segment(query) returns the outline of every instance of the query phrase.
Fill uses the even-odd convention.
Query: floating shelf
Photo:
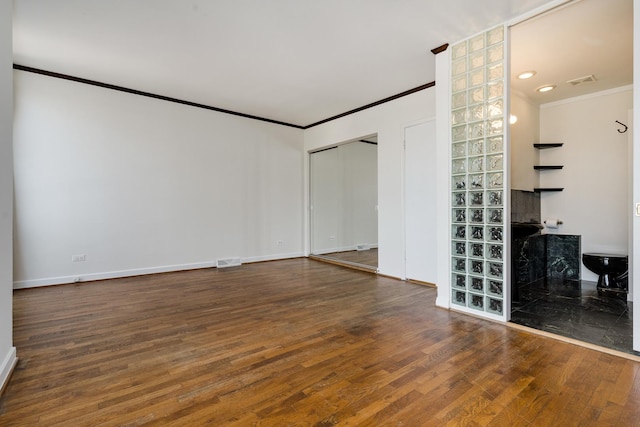
[[[534,143],[533,146],[538,149],[543,149],[554,148],[563,146],[563,143]]]
[[[551,188],[534,188],[534,192],[538,192],[536,193],[543,192],[559,192],[564,190],[564,188],[555,188],[549,187]]]
[[[556,170],[563,169],[563,166],[561,165],[536,165],[532,167],[536,170]]]

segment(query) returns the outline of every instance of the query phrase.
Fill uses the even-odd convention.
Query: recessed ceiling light
[[[517,121],[518,120],[517,116],[512,114],[511,116],[510,114],[510,124],[515,124]]]
[[[536,74],[536,71],[530,70],[532,71],[526,71],[521,73],[517,76],[519,80],[520,79],[528,79],[532,77]]]
[[[537,92],[543,93],[551,91],[555,89],[556,87],[556,85],[545,85],[536,89]]]

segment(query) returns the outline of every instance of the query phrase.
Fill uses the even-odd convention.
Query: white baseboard
[[[193,263],[145,268],[105,272],[84,274],[71,276],[65,276],[26,280],[13,282],[13,289],[21,289],[56,285],[110,279],[142,275],[170,272],[189,270],[207,268],[212,268],[216,266],[216,261]],[[263,256],[242,258],[242,263],[249,263],[301,257],[303,253],[292,253],[278,254]]]
[[[0,367],[0,396],[4,390],[13,371],[17,363],[16,351],[16,347],[11,347],[8,353],[5,357]]]

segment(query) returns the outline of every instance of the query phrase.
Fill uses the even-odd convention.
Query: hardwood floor
[[[640,426],[640,363],[520,331],[498,324],[434,307],[435,289],[305,259],[293,259],[218,270],[210,269],[14,291],[14,339],[20,361],[0,402],[0,426],[166,426],[403,426],[458,425],[491,426]]]

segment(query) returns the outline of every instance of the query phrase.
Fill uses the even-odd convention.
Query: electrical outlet
[[[282,246],[284,243],[284,241],[283,240],[279,240],[276,242],[278,246]]]
[[[86,254],[77,254],[72,256],[71,258],[72,262],[82,262],[86,261]]]
[[[335,236],[329,236],[329,240],[333,241],[337,238]]]

